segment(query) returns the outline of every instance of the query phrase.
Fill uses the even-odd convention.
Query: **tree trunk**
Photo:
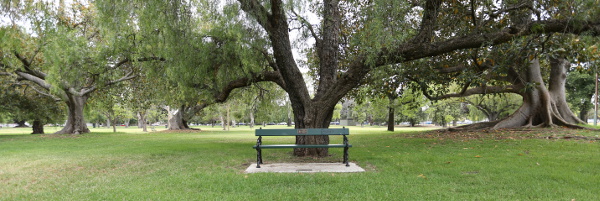
[[[290,105],[289,101],[286,101],[287,115],[287,119],[286,123],[288,127],[291,127],[292,125],[292,113],[293,115],[292,108],[291,109]]]
[[[255,120],[254,116],[254,112],[252,109],[249,114],[250,118],[250,128],[254,128]]]
[[[54,134],[79,134],[88,133],[91,131],[87,127],[84,117],[84,109],[86,102],[88,98],[87,96],[80,96],[68,95],[68,100],[66,101],[68,112],[68,116],[67,121],[64,128]]]
[[[230,108],[229,104],[226,104],[226,120],[225,122],[226,126],[226,130],[229,131],[230,129],[231,120],[230,115]]]
[[[168,121],[168,130],[178,130],[189,129],[189,126],[187,126],[187,122],[183,119],[183,116],[181,110],[176,110],[178,111],[171,111],[168,113],[174,112],[174,114],[172,114]]]
[[[303,111],[294,110],[295,120],[295,128],[328,128],[330,124],[331,119],[333,115],[334,108],[337,101],[332,104],[321,104],[299,105],[295,105],[294,101],[292,101],[292,106],[297,107],[308,108]],[[330,141],[329,136],[323,135],[319,135],[315,136],[296,136],[296,144],[329,144]],[[324,157],[328,156],[328,148],[303,148],[301,149],[294,149],[294,156],[311,156]]]
[[[395,121],[394,119],[395,111],[394,112],[395,109],[392,104],[393,100],[390,99],[390,104],[388,108],[388,120],[387,122],[388,126],[387,131],[394,131]]]
[[[165,106],[164,109],[167,110],[168,116],[168,120],[167,129],[170,130],[177,130],[190,129],[185,118],[183,113],[185,112],[185,105],[181,105],[179,109],[172,109],[168,106]]]
[[[547,89],[542,77],[539,61],[536,59],[530,63],[525,75],[520,76],[529,83],[539,83],[528,89],[522,90],[523,102],[520,108],[516,110],[513,114],[497,123],[492,127],[495,129],[521,127],[530,127],[534,126],[538,127],[563,126],[575,128],[583,128],[575,124],[580,123],[584,123],[573,114],[566,103],[565,87],[566,77],[566,71],[569,66],[568,62],[564,59],[551,59],[551,70],[548,88]]]
[[[224,119],[223,115],[220,115],[219,117],[221,122],[221,127],[224,129],[222,130],[226,130],[225,117]]]
[[[142,112],[138,112],[138,128],[142,128],[143,132],[148,132],[147,129],[147,128],[146,111],[140,111]]]
[[[32,134],[44,134],[43,123],[39,120],[34,120],[33,123],[32,127],[33,131]]]
[[[588,112],[591,108],[591,102],[588,100],[587,100],[583,102],[580,107],[579,118],[579,119],[587,122],[588,116]]]
[[[25,123],[27,122],[24,120],[14,120],[14,123],[18,125],[14,127],[28,127]]]

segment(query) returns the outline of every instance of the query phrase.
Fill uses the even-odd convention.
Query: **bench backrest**
[[[349,135],[349,130],[346,128],[317,128],[295,129],[264,129],[260,128],[262,129],[256,129],[255,132],[255,136],[287,136],[308,135]]]

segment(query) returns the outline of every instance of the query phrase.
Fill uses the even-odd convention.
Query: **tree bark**
[[[138,121],[138,128],[142,128],[143,133],[144,132],[147,132],[147,126],[146,113],[145,111],[141,111],[137,113]]]
[[[250,126],[248,127],[253,128],[254,128],[255,122],[254,112],[252,109],[249,114],[250,118]]]
[[[88,133],[91,131],[87,127],[84,117],[84,112],[83,114],[84,109],[88,96],[78,96],[67,94],[68,99],[66,101],[68,112],[68,118],[64,128],[54,134],[81,134]]]
[[[188,126],[186,121],[183,118],[183,111],[181,109],[168,111],[170,113],[168,123],[168,130],[178,130],[189,129],[189,126]]]
[[[393,104],[394,100],[393,99],[389,99],[388,112],[387,131],[392,131],[393,133],[395,126],[395,119],[394,121],[395,113],[395,107],[394,109]]]
[[[552,59],[550,62],[551,67],[550,76],[548,87],[544,84],[539,61],[535,59],[530,62],[526,71],[518,76],[522,79],[514,79],[524,81],[524,83],[519,83],[515,82],[513,86],[522,86],[518,91],[523,91],[519,94],[523,97],[523,104],[512,114],[506,118],[495,122],[492,126],[493,129],[524,127],[542,127],[563,126],[573,128],[584,128],[575,124],[585,123],[578,119],[571,111],[566,103],[565,85],[567,68],[569,67],[569,63],[564,59]],[[525,88],[526,83],[536,83],[530,88]],[[480,128],[477,124],[474,128]]]
[[[39,120],[34,120],[33,123],[32,127],[33,131],[32,134],[44,134],[43,123]]]

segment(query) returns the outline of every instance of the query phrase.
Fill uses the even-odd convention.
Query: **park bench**
[[[260,168],[260,164],[263,164],[262,157],[262,149],[289,148],[344,148],[343,164],[344,163],[349,167],[348,156],[348,148],[353,147],[348,142],[347,134],[348,136],[350,131],[346,128],[331,128],[333,129],[322,128],[314,129],[316,128],[298,129],[264,129],[260,128],[255,130],[255,136],[258,136],[257,143],[253,148],[257,150],[257,168]],[[298,144],[272,144],[264,145],[262,141],[262,136],[302,136],[305,135],[343,135],[343,144],[306,144],[302,145]]]

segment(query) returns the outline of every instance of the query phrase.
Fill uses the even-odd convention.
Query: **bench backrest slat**
[[[287,136],[308,135],[349,135],[349,130],[346,128],[332,128],[328,129],[324,128],[309,128],[305,129],[256,129],[255,132],[255,136]]]

